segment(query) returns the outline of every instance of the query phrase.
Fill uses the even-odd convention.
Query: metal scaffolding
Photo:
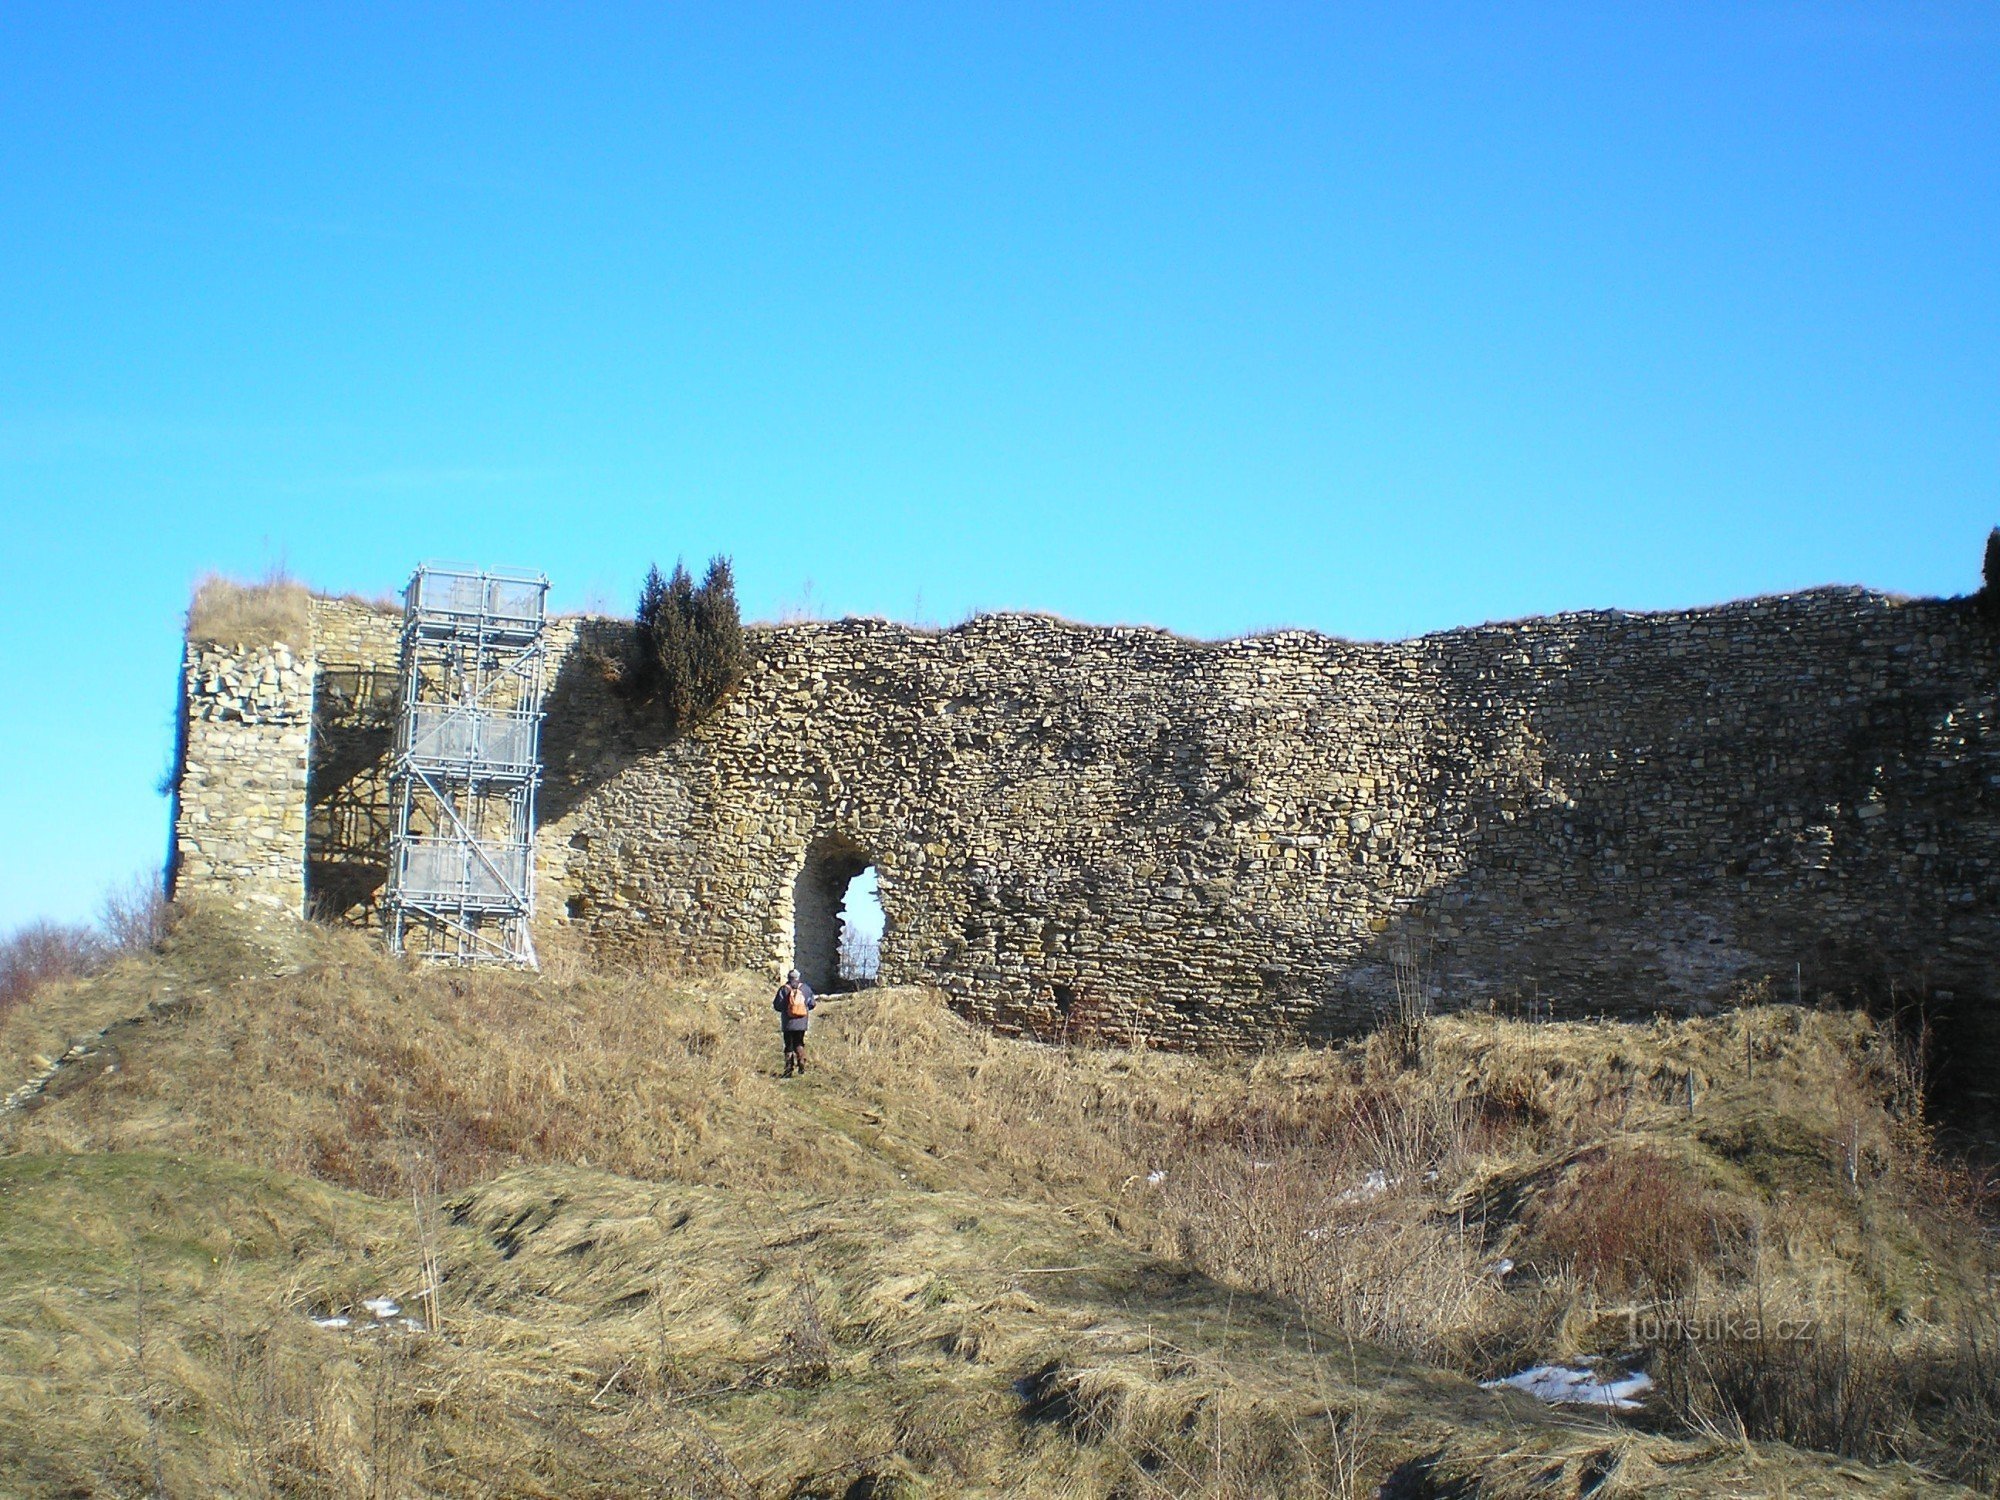
[[[444,963],[535,966],[530,920],[533,909],[535,798],[540,778],[539,731],[542,711],[546,577],[426,564],[417,568],[406,591],[401,644],[401,696],[392,775],[397,810],[385,896],[390,950]]]

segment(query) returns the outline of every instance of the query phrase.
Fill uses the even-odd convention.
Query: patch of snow
[[[1482,1382],[1485,1389],[1514,1388],[1548,1404],[1579,1405],[1626,1411],[1640,1410],[1643,1403],[1639,1398],[1654,1385],[1650,1377],[1641,1371],[1604,1378],[1587,1368],[1540,1365],[1508,1377]]]
[[[427,1332],[422,1320],[401,1315],[400,1305],[392,1298],[382,1297],[367,1299],[362,1305],[374,1316],[374,1321],[365,1323],[353,1330],[361,1334],[406,1332],[416,1334]],[[334,1331],[348,1330],[354,1327],[352,1319],[345,1315],[333,1315],[312,1320],[315,1326]]]
[[[1149,1185],[1157,1187],[1166,1180],[1167,1172],[1163,1169],[1155,1169],[1146,1174],[1146,1181]]]
[[[1382,1196],[1399,1183],[1400,1179],[1391,1177],[1382,1169],[1372,1169],[1359,1183],[1344,1190],[1336,1195],[1336,1202],[1351,1203],[1366,1201]]]
[[[1511,1258],[1503,1257],[1485,1268],[1485,1273],[1497,1280],[1502,1280],[1515,1269],[1515,1263]]]

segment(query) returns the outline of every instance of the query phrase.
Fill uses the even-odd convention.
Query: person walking
[[[811,988],[802,978],[798,970],[792,969],[774,997],[773,1008],[780,1015],[785,1054],[785,1077],[792,1077],[795,1071],[802,1074],[806,1069],[806,1040],[810,1014],[818,1002]]]

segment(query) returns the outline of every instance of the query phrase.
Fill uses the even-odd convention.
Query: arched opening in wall
[[[880,902],[876,868],[871,865],[849,883],[842,905],[840,938],[837,959],[837,976],[842,988],[860,989],[873,986],[879,974],[881,946],[885,920]]]
[[[809,850],[794,889],[794,965],[817,992],[828,993],[859,988],[875,981],[884,926],[873,861],[866,851],[847,839],[835,838],[820,841]]]

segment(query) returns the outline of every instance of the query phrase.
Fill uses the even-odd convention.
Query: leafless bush
[[[839,979],[859,989],[872,984],[880,972],[880,944],[878,939],[860,930],[850,923],[842,922],[837,963]]]
[[[1432,949],[1428,939],[1416,933],[1404,933],[1390,957],[1395,998],[1394,1031],[1399,1051],[1405,1065],[1414,1066],[1421,1064],[1426,1025],[1434,1009],[1433,992]]]
[[[169,912],[157,875],[138,874],[109,888],[100,901],[98,926],[39,919],[19,926],[0,941],[0,1015],[26,1001],[44,982],[88,976],[119,954],[155,951],[166,936]]]
[[[802,1269],[796,1277],[790,1303],[790,1324],[783,1336],[781,1356],[789,1378],[798,1384],[811,1385],[823,1382],[830,1372],[833,1360],[833,1346],[813,1283],[808,1274]]]
[[[418,1415],[409,1379],[411,1358],[407,1345],[402,1340],[388,1339],[375,1342],[368,1350],[368,1394],[364,1467],[366,1500],[396,1500],[409,1492],[407,1482],[417,1435]]]
[[[218,1309],[207,1341],[216,1365],[217,1386],[204,1396],[241,1465],[235,1477],[246,1494],[259,1497],[335,1494],[346,1465],[336,1381],[316,1351],[265,1321],[249,1327],[235,1320],[228,1309]]]
[[[422,1284],[415,1299],[423,1310],[424,1328],[433,1335],[442,1332],[441,1289],[444,1275],[442,1253],[443,1217],[440,1205],[441,1175],[435,1159],[427,1153],[419,1153],[411,1159],[409,1166],[410,1193]]]
[[[1443,1207],[1436,1185],[1461,1176],[1475,1125],[1468,1109],[1445,1093],[1425,1088],[1364,1085],[1345,1095],[1325,1118],[1256,1122],[1196,1140],[1168,1171],[1161,1195],[1163,1212],[1184,1257],[1229,1280],[1294,1299],[1314,1315],[1347,1332],[1433,1357],[1461,1357],[1496,1311],[1499,1289],[1481,1270],[1481,1245]]]
[[[1757,1440],[1776,1441],[1874,1462],[1904,1460],[1987,1492],[2000,1478],[2000,1317],[1991,1306],[1968,1313],[1952,1326],[1896,1331],[1871,1309],[1840,1302],[1830,1306],[1758,1282],[1725,1297],[1686,1294],[1662,1305],[1654,1320],[1669,1336],[1658,1340],[1653,1372],[1667,1404],[1694,1426]]]
[[[26,1001],[41,985],[52,980],[79,977],[92,972],[103,960],[106,945],[97,932],[86,926],[42,920],[22,925],[0,942],[0,1015]]]
[[[99,926],[105,940],[114,951],[132,953],[156,951],[167,936],[169,909],[158,873],[141,872],[107,889],[99,905]]]
[[[1696,1272],[1744,1244],[1747,1227],[1680,1163],[1656,1149],[1597,1148],[1584,1157],[1572,1176],[1536,1204],[1532,1225],[1538,1258],[1550,1269],[1567,1265],[1582,1282],[1608,1294],[1685,1288]]]

